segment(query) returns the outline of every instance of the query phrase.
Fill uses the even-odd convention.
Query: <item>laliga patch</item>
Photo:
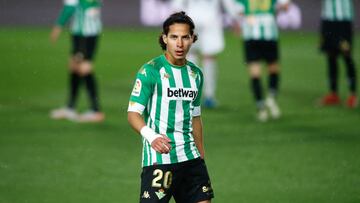
[[[134,87],[131,95],[136,96],[140,96],[141,88],[142,88],[142,84],[141,80],[137,79],[136,79]]]
[[[179,100],[194,101],[198,94],[198,92],[196,89],[190,88],[167,88],[166,97],[169,100]]]

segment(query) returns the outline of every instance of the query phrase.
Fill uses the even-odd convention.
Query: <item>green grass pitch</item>
[[[153,29],[107,29],[102,36],[96,61],[96,73],[100,87],[101,101],[107,120],[101,124],[80,124],[67,121],[50,121],[48,114],[51,109],[63,105],[67,94],[67,59],[70,45],[68,35],[64,32],[57,45],[51,45],[48,39],[49,29],[24,27],[20,28],[0,28],[0,203],[59,203],[138,202],[140,177],[141,145],[140,136],[134,133],[127,123],[126,109],[135,74],[141,65],[161,52],[157,43],[158,31]],[[231,33],[226,34],[227,48],[219,57],[219,78],[218,95],[220,106],[217,110],[203,110],[204,131],[207,163],[216,197],[213,202],[282,203],[343,203],[360,202],[360,109],[351,110],[344,107],[321,108],[316,105],[316,100],[326,92],[326,78],[325,59],[317,49],[318,33],[281,33],[281,93],[279,100],[284,116],[279,120],[262,124],[255,121],[254,113],[255,109],[250,91],[247,71],[244,66],[241,42]],[[345,100],[347,93],[344,67],[341,61],[340,82],[341,97]],[[360,35],[356,34],[355,58],[360,71]],[[88,106],[84,90],[80,97],[79,110],[85,110]]]

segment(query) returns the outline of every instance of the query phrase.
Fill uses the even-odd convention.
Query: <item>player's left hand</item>
[[[151,144],[152,148],[156,151],[162,154],[166,154],[170,152],[171,148],[171,145],[168,143],[171,141],[167,136],[163,135],[161,136],[163,137],[159,137],[154,140]]]

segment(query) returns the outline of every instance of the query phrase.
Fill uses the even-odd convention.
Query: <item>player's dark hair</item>
[[[194,35],[195,24],[194,23],[192,19],[183,11],[175,13],[174,13],[167,18],[164,22],[163,25],[163,30],[160,36],[159,37],[159,43],[162,49],[162,50],[166,50],[166,45],[164,41],[162,36],[168,34],[171,25],[172,25],[176,23],[186,24],[189,25],[190,29],[190,33],[193,37],[194,34],[193,42],[195,42],[197,39],[197,35]]]

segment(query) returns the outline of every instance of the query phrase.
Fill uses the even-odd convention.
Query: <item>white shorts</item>
[[[191,51],[195,51],[199,52],[203,55],[215,55],[223,51],[224,47],[225,47],[224,42],[224,34],[223,29],[221,23],[217,24],[218,23],[214,23],[212,24],[208,23],[207,25],[203,25],[199,24],[196,25],[195,33],[198,34],[198,39],[192,46]]]

